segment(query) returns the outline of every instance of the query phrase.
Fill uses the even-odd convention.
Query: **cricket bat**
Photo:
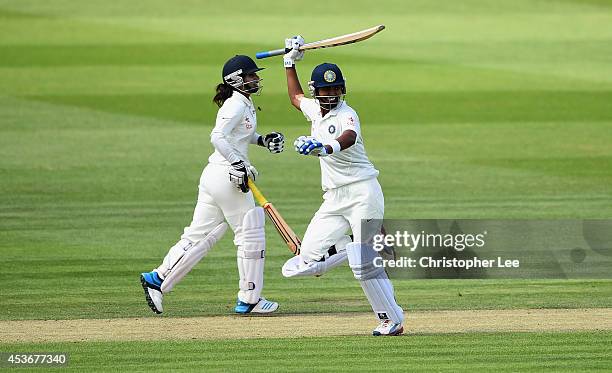
[[[300,253],[301,241],[300,239],[286,222],[272,203],[267,200],[251,179],[248,180],[248,185],[253,194],[254,197],[258,203],[264,210],[267,215],[273,223],[276,229],[291,251],[294,255],[298,255]]]
[[[305,44],[298,49],[301,51],[323,48],[333,47],[355,43],[365,40],[373,36],[379,32],[385,29],[385,25],[379,25],[374,27],[353,33],[326,39]],[[260,52],[256,53],[256,58],[261,59],[273,56],[282,55],[290,51],[284,48],[280,49]]]

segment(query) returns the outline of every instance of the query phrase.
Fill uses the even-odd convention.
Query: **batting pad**
[[[243,302],[251,304],[257,303],[260,299],[263,286],[263,280],[265,257],[265,232],[264,228],[265,220],[264,210],[260,207],[255,207],[247,212],[244,217],[239,240],[242,244],[238,246],[237,259],[238,268],[240,277],[238,299]]]
[[[189,250],[194,246],[194,242],[190,240],[186,239],[181,239],[173,246],[172,246],[164,258],[162,264],[154,270],[158,273],[158,276],[163,280],[169,275],[171,271],[184,255]]]
[[[370,246],[357,243],[351,243],[346,246],[349,264],[354,274],[355,278],[359,281],[364,292],[377,318],[382,320],[389,319],[395,323],[402,323],[404,319],[403,310],[396,302],[394,295],[394,289],[383,267],[376,267],[373,260],[380,255]]]
[[[222,238],[228,227],[227,223],[223,222],[223,223],[214,228],[205,238],[186,250],[184,254],[180,259],[173,267],[162,283],[161,288],[162,293],[170,292],[176,284],[182,280],[186,275],[208,252],[214,245],[218,241]]]

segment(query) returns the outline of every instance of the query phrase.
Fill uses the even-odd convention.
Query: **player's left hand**
[[[305,142],[314,137],[309,136],[304,136],[304,135],[299,137],[294,141],[294,145],[295,151],[301,154],[300,151],[301,147],[305,144]]]
[[[299,154],[306,155],[320,156],[325,156],[329,155],[324,145],[313,137],[308,136],[300,136],[294,143],[295,149]]]
[[[283,151],[285,142],[283,134],[278,132],[272,132],[265,135],[262,140],[263,146],[267,148],[271,153],[279,153]]]

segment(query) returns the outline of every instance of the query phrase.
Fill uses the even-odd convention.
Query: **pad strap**
[[[246,259],[261,259],[265,258],[265,249],[263,250],[248,250],[250,251],[244,250],[239,250],[237,255],[241,258]]]

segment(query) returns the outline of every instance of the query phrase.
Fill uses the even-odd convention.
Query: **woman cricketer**
[[[373,331],[373,335],[400,335],[403,331],[403,310],[395,301],[393,287],[383,267],[375,267],[374,260],[378,255],[369,244],[374,234],[380,233],[384,211],[384,199],[381,187],[377,179],[379,172],[368,159],[364,146],[358,115],[343,99],[346,90],[345,81],[341,71],[335,64],[325,63],[316,66],[312,72],[309,88],[312,98],[305,97],[296,73],[295,62],[304,56],[298,49],[305,41],[299,36],[286,40],[285,47],[289,51],[284,57],[289,97],[292,105],[302,112],[311,125],[311,136],[301,136],[295,142],[295,148],[298,154],[316,156],[319,160],[324,201],[309,224],[302,243],[300,255],[288,260],[283,267],[283,274],[287,277],[306,275],[320,275],[327,270],[339,265],[347,258],[354,275],[359,282],[380,324]],[[351,241],[347,234],[350,228],[355,238]]]
[[[284,148],[284,138],[281,133],[273,132],[263,136],[256,132],[257,123],[256,112],[251,96],[259,94],[262,87],[257,72],[261,70],[249,56],[238,55],[225,62],[222,73],[222,83],[217,86],[213,101],[220,107],[211,136],[211,142],[215,149],[201,175],[197,202],[191,224],[185,228],[180,240],[171,248],[159,266],[151,272],[142,273],[140,279],[148,305],[156,313],[163,313],[162,296],[169,292],[207,253],[224,234],[229,224],[234,233],[234,243],[237,247],[237,261],[239,276],[239,289],[235,312],[240,314],[269,313],[277,310],[279,304],[262,298],[265,252],[264,213],[261,207],[256,207],[248,183],[248,178],[255,179],[257,172],[250,162],[248,156],[248,146],[253,143],[266,148],[272,153],[281,153]]]

